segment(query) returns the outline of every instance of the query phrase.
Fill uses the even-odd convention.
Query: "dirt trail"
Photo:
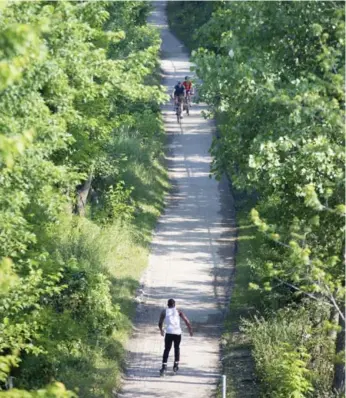
[[[128,346],[127,371],[120,397],[133,398],[147,397],[192,398],[209,398],[213,396],[220,374],[219,340],[232,270],[235,241],[235,226],[233,202],[226,179],[219,183],[209,177],[211,159],[209,150],[214,132],[213,122],[204,120],[201,113],[205,106],[194,105],[189,116],[184,117],[181,128],[177,124],[172,105],[168,103],[162,110],[168,139],[167,160],[173,190],[167,201],[166,213],[160,218],[154,235],[148,267],[142,279],[143,289],[137,311],[135,323],[135,332]],[[167,299],[172,297],[176,299],[178,308],[182,308],[194,325],[195,335],[191,338],[185,329],[182,337],[180,373],[175,376],[169,374],[164,378],[159,378],[164,342],[158,331],[157,323],[161,310],[165,307]],[[161,65],[167,92],[171,92],[175,83],[190,72],[189,58],[182,45],[168,30],[164,2],[154,2],[155,9],[149,21],[160,28],[162,40],[162,56]],[[171,374],[173,356],[172,349],[168,365]]]

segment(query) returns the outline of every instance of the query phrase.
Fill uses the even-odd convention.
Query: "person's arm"
[[[190,322],[184,313],[180,310],[177,312],[179,312],[179,316],[183,319],[189,331],[190,336],[193,336],[193,330]]]
[[[158,321],[158,326],[160,330],[161,335],[164,336],[163,324],[165,317],[165,310],[163,310],[160,315],[159,322]]]

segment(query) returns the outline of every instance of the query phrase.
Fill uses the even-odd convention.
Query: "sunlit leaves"
[[[214,141],[212,152],[214,156],[213,170],[219,175],[226,170],[237,188],[256,190],[260,198],[257,207],[251,211],[251,220],[268,239],[268,247],[274,247],[283,259],[276,260],[271,270],[266,266],[267,262],[263,257],[263,267],[258,271],[264,279],[279,277],[298,286],[304,292],[319,292],[331,305],[330,291],[337,295],[343,290],[341,254],[342,250],[344,203],[344,142],[342,105],[344,101],[343,84],[344,50],[340,44],[345,41],[340,32],[344,32],[343,11],[341,3],[289,3],[285,2],[248,4],[250,3],[228,3],[220,8],[199,31],[204,38],[203,47],[194,53],[195,69],[202,81],[200,95],[218,114],[220,137]],[[232,59],[228,54],[231,47],[234,54]],[[329,267],[331,257],[334,265]]]
[[[105,208],[96,222],[107,223],[118,217],[132,219],[135,209],[132,188],[119,181],[121,168],[125,161],[123,153],[114,153],[114,143],[120,133],[142,134],[141,145],[154,135],[153,126],[158,126],[157,113],[159,106],[166,98],[163,88],[158,86],[152,76],[157,70],[160,41],[157,31],[145,24],[148,6],[145,2],[57,2],[11,2],[2,8],[0,18],[0,258],[4,258],[0,263],[0,352],[6,354],[0,358],[0,377],[3,382],[14,368],[20,366],[23,356],[40,355],[53,363],[55,359],[52,351],[58,350],[57,346],[71,344],[78,351],[84,337],[103,339],[116,328],[120,309],[112,302],[109,276],[97,267],[100,261],[96,259],[90,269],[78,262],[72,251],[64,256],[55,249],[47,250],[56,238],[51,231],[58,227],[64,214],[71,218],[78,187],[93,173],[92,187]],[[13,396],[72,397],[59,383],[34,393],[12,390]],[[45,376],[38,373],[37,379],[30,381],[28,386],[42,385]],[[56,379],[57,367],[52,365],[52,369],[45,369],[50,379]],[[60,234],[75,234],[67,229]],[[156,156],[154,148],[150,153]]]

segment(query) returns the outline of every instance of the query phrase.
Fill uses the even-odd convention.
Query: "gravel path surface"
[[[143,288],[137,310],[134,333],[128,345],[127,371],[119,398],[161,397],[176,398],[209,398],[213,396],[220,376],[220,363],[219,340],[228,297],[235,249],[235,224],[233,202],[226,180],[218,182],[209,177],[211,159],[209,151],[215,129],[213,122],[204,120],[201,113],[205,106],[194,104],[189,116],[185,116],[180,127],[177,123],[172,104],[168,104],[162,109],[168,138],[167,159],[169,174],[173,189],[167,200],[166,212],[160,218],[154,235],[148,267],[142,279]],[[168,361],[169,371],[165,378],[158,377],[161,365],[164,339],[160,335],[157,325],[160,312],[166,305],[167,299],[172,297],[177,301],[177,308],[182,309],[191,321],[195,332],[193,338],[188,335],[185,325],[182,340],[180,370],[178,375],[172,376],[173,347]],[[167,92],[171,92],[175,83],[187,74],[191,75],[189,58],[181,43],[168,31],[164,2],[154,2],[155,10],[151,16],[151,22],[160,28],[162,37],[162,58],[161,65]]]

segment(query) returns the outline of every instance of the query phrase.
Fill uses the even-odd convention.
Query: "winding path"
[[[181,129],[177,124],[172,105],[168,103],[162,110],[168,139],[167,158],[170,179],[173,189],[167,200],[166,210],[159,220],[153,239],[149,264],[142,280],[143,288],[137,310],[134,333],[128,345],[127,371],[119,398],[163,397],[176,398],[211,398],[218,382],[220,371],[219,341],[232,271],[235,240],[235,227],[233,201],[226,180],[218,182],[209,177],[211,159],[209,151],[215,129],[213,123],[202,118],[201,111],[206,108],[200,104],[192,107],[190,115],[183,118]],[[196,334],[191,338],[185,329],[182,337],[180,372],[175,376],[168,375],[164,378],[159,377],[164,342],[158,331],[157,324],[160,312],[170,297],[176,298],[178,308],[182,308],[191,321]],[[189,58],[182,45],[168,30],[164,2],[153,2],[155,9],[149,21],[161,30],[162,44],[162,55],[161,66],[164,76],[164,83],[170,93],[177,80],[182,80],[190,68]],[[172,368],[173,348],[168,363],[170,373]]]

